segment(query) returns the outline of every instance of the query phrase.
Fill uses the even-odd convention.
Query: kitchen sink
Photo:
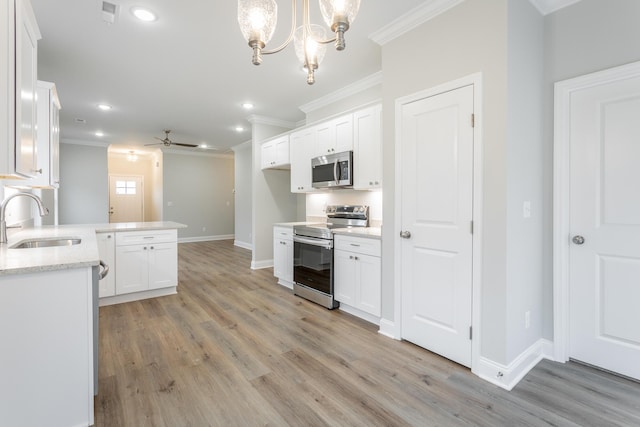
[[[81,240],[80,238],[66,237],[60,237],[58,238],[45,238],[31,239],[25,240],[11,247],[13,249],[42,248],[49,247],[70,246],[80,244]]]

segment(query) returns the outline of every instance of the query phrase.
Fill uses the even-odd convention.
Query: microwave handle
[[[338,171],[339,164],[338,160],[335,160],[334,165],[334,179],[337,185],[339,183],[339,179],[338,175],[339,169]]]

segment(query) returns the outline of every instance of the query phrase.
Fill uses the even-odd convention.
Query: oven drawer
[[[340,235],[334,235],[334,248],[337,250],[341,250],[379,257],[381,256],[381,241],[377,239]]]

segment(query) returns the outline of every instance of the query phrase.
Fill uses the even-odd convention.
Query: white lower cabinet
[[[116,291],[115,268],[115,233],[111,232],[112,233],[96,233],[96,237],[100,259],[105,263],[106,263],[110,270],[106,277],[99,281],[99,298],[114,296]]]
[[[274,226],[274,276],[278,278],[278,283],[291,289],[293,288],[293,231],[291,227]]]
[[[116,270],[115,275],[116,285],[116,295],[145,291],[162,288],[177,286],[177,230],[161,230],[152,232],[122,232],[116,233],[116,245],[115,256]]]
[[[335,299],[341,303],[341,308],[351,312],[356,315],[363,313],[374,316],[379,318],[381,307],[381,247],[379,239],[339,235],[334,235],[334,289]],[[375,320],[365,316],[360,316],[370,320]],[[350,311],[348,307],[355,309]]]
[[[92,267],[75,268],[0,276],[0,340],[2,347],[0,354],[0,365],[2,369],[2,386],[0,390],[0,426],[86,426],[94,424],[94,356]]]

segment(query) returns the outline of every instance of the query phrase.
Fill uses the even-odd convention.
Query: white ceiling
[[[317,74],[315,86],[308,86],[291,46],[281,53],[264,57],[263,65],[257,67],[251,64],[251,50],[246,44],[237,25],[236,12],[237,2],[232,0],[111,0],[120,6],[116,23],[111,25],[102,21],[102,0],[31,0],[42,35],[39,45],[39,79],[56,82],[61,104],[61,139],[134,146],[157,142],[153,137],[164,137],[162,129],[172,129],[171,138],[177,142],[197,144],[207,143],[224,149],[251,139],[250,130],[238,134],[234,129],[238,125],[251,129],[245,118],[253,114],[294,122],[305,119],[298,107],[381,70],[380,47],[367,37],[391,21],[425,2],[421,0],[363,0],[359,15],[346,35],[347,49],[339,53],[330,46]],[[285,39],[289,29],[291,3],[280,0],[278,29],[271,43],[273,47]],[[145,6],[157,13],[159,19],[151,24],[137,21],[130,12],[132,6]],[[311,0],[313,22],[322,23],[316,0]],[[252,101],[257,107],[251,112],[242,110],[241,102]],[[97,103],[108,103],[114,107],[110,112],[98,111]],[[104,138],[93,135],[98,129],[105,133]],[[76,123],[76,118],[87,120],[85,124]]]

